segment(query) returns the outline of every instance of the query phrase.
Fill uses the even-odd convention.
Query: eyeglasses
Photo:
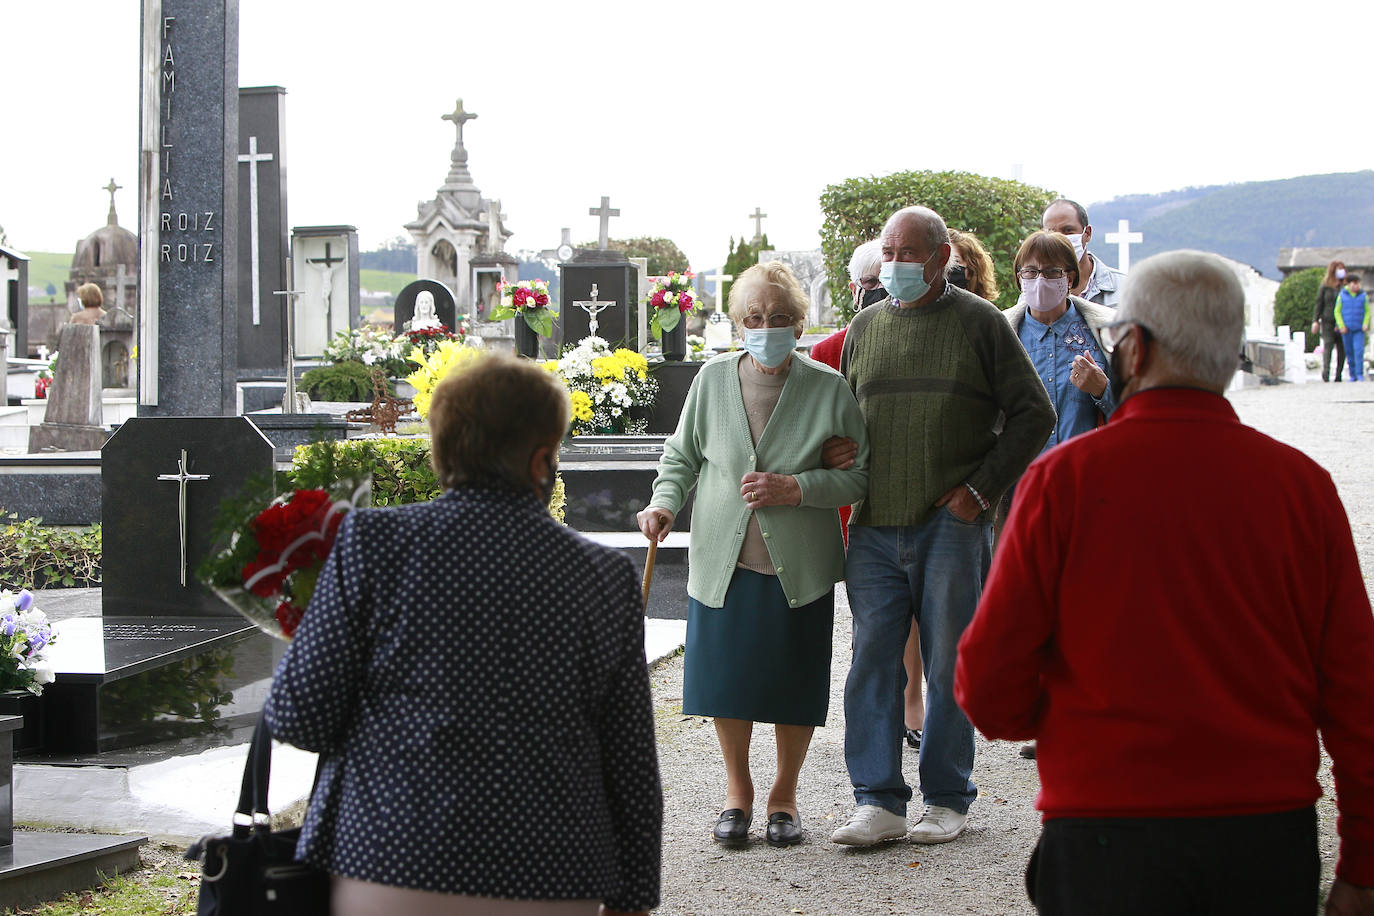
[[[1067,275],[1068,271],[1062,268],[1054,267],[1042,269],[1032,268],[1023,268],[1019,270],[1017,274],[1020,279],[1025,280],[1031,280],[1041,277],[1051,280],[1061,279]]]
[[[767,327],[776,329],[792,327],[797,323],[791,315],[779,312],[766,317]],[[742,323],[747,329],[758,329],[764,327],[765,321],[764,316],[757,313],[752,313],[745,316]]]
[[[880,278],[874,275],[866,275],[859,278],[857,285],[867,290],[872,290],[877,288],[880,284]]]
[[[1109,358],[1128,334],[1131,327],[1137,327],[1141,330],[1142,341],[1149,341],[1154,336],[1148,327],[1132,320],[1127,319],[1103,326],[1099,331],[1104,356]]]

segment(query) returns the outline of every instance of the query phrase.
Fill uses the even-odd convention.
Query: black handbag
[[[259,719],[249,750],[232,829],[228,835],[206,835],[186,851],[186,859],[203,861],[197,912],[198,916],[269,916],[275,914],[298,916],[328,916],[330,909],[330,874],[294,859],[300,827],[272,832],[268,804],[268,790],[272,744],[265,717]]]

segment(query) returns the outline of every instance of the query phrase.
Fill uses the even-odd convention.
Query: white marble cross
[[[609,248],[609,218],[620,216],[620,210],[609,208],[609,196],[602,196],[600,208],[589,208],[589,215],[598,216],[600,220],[598,247],[603,250]]]
[[[1109,245],[1115,243],[1118,247],[1118,269],[1123,272],[1128,272],[1130,263],[1129,248],[1132,243],[1143,243],[1143,235],[1139,232],[1130,232],[1128,219],[1119,219],[1118,224],[1117,232],[1109,232],[1105,234],[1104,239]]]
[[[182,586],[186,587],[187,555],[186,486],[188,482],[208,480],[210,475],[189,474],[187,466],[187,451],[181,448],[177,473],[157,475],[157,481],[174,481],[179,483],[178,502],[179,536],[180,540],[180,581]]]
[[[573,305],[585,311],[589,317],[589,336],[596,337],[599,325],[596,317],[599,312],[615,305],[614,301],[598,302],[598,285],[594,283],[591,287],[591,300],[574,301]]]
[[[723,273],[723,268],[708,279],[714,284],[715,289],[713,295],[715,302],[717,312],[724,312],[724,300],[723,296],[724,284],[733,280],[734,276]]]
[[[270,153],[257,153],[257,136],[249,136],[249,154],[238,156],[238,162],[249,164],[250,209],[251,291],[251,302],[252,324],[261,325],[260,284],[259,195],[258,172],[258,163],[271,161],[274,155]]]

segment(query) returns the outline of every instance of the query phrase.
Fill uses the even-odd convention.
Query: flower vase
[[[514,321],[515,342],[518,355],[529,358],[539,358],[539,334],[531,328],[521,315],[517,315]]]
[[[663,330],[661,336],[662,353],[665,361],[680,362],[684,360],[687,352],[687,324],[686,315],[683,315],[672,330]]]
[[[41,698],[25,690],[14,689],[0,692],[0,715],[18,715],[24,717],[23,727],[13,733],[12,749],[16,756],[41,750],[43,743],[43,724]]]

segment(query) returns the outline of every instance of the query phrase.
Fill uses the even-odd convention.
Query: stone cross
[[[723,292],[725,283],[732,281],[734,276],[723,273],[723,268],[708,279],[714,284],[715,288],[713,295],[715,302],[717,312],[724,312]]]
[[[257,153],[257,136],[249,136],[249,153],[239,156],[237,162],[249,164],[250,205],[251,287],[251,302],[252,324],[261,325],[260,286],[259,194],[258,163],[271,161],[274,156],[270,153]]]
[[[294,312],[296,299],[306,294],[300,290],[274,290],[274,295],[286,297],[285,302],[286,314],[284,324],[286,331],[286,392],[284,397],[283,412],[289,414],[297,413],[297,404],[294,368]]]
[[[769,215],[761,212],[761,208],[756,206],[754,214],[750,214],[749,218],[754,219],[756,224],[755,233],[752,244],[756,245],[762,241],[762,232],[761,225],[762,219]]]
[[[1139,232],[1130,232],[1128,219],[1119,219],[1117,232],[1108,232],[1103,239],[1109,244],[1115,243],[1118,247],[1118,269],[1123,272],[1128,272],[1130,263],[1129,248],[1132,243],[1143,243],[1143,234]]]
[[[475,119],[479,116],[474,113],[469,113],[464,110],[461,98],[457,99],[455,110],[448,114],[442,115],[441,119],[450,121],[454,123],[457,129],[457,136],[456,145],[459,149],[463,147],[463,125],[470,120]]]
[[[609,208],[609,196],[602,196],[600,208],[589,208],[589,215],[600,217],[600,223],[598,247],[603,250],[609,248],[609,218],[620,216],[620,210]]]
[[[108,185],[103,188],[110,194],[111,199],[108,220],[109,224],[116,224],[117,221],[115,207],[115,192],[123,187],[116,184],[112,176]]]
[[[573,305],[585,311],[589,317],[589,336],[596,337],[599,325],[596,316],[601,311],[616,305],[615,301],[598,302],[598,285],[593,283],[591,287],[591,299],[583,301],[574,301]],[[605,199],[603,197],[603,207]]]
[[[211,475],[188,474],[187,466],[187,452],[182,448],[177,473],[158,475],[157,481],[176,481],[179,485],[178,502],[179,536],[181,552],[180,559],[180,581],[182,586],[186,587],[187,553],[186,486],[188,482],[209,480]]]

